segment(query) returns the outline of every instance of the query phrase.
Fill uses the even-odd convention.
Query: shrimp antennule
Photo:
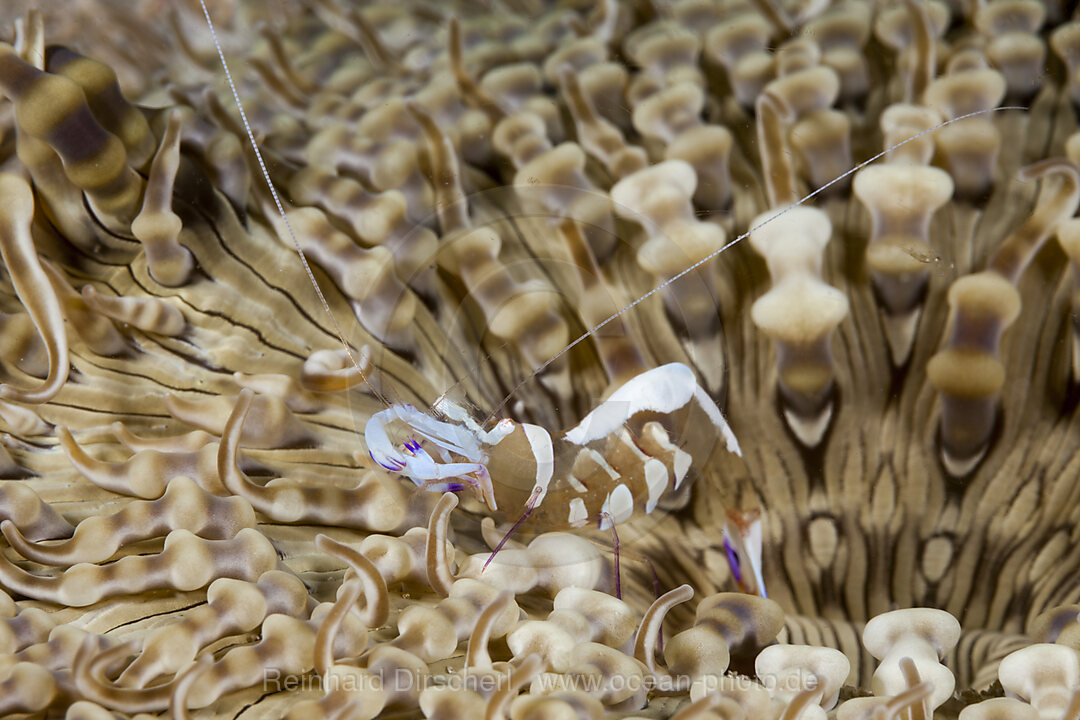
[[[482,573],[494,559],[497,553],[502,549],[512,536],[529,517],[535,508],[539,503],[539,499],[541,495],[541,491],[538,486],[533,491],[529,499],[526,503],[525,509],[521,515],[503,536],[493,549],[491,553],[483,565],[481,571]]]

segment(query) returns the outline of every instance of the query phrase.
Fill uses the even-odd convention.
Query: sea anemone
[[[506,0],[499,3],[175,3],[90,1],[0,13],[0,478],[0,714],[93,719],[170,711],[173,716],[591,718],[604,717],[1080,719],[1080,221],[1073,217],[1080,202],[1080,25],[1058,1],[683,0],[656,2]],[[502,438],[518,453],[480,458],[493,486],[432,482],[433,493],[412,486],[365,444],[365,425],[389,407]],[[674,363],[697,385],[675,411],[628,412],[568,461],[539,508],[534,426],[558,439],[598,407]],[[600,529],[584,524],[598,512],[568,497],[622,479],[605,498]],[[741,543],[761,537],[760,561]]]

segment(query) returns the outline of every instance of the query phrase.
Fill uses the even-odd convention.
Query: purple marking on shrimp
[[[419,442],[413,440],[405,442],[404,447],[412,454],[419,452],[421,448]]]
[[[738,556],[736,550],[725,535],[723,542],[727,557],[728,562],[733,574],[734,578],[738,584],[742,585],[742,578]]]
[[[369,455],[373,461],[388,470],[395,472],[399,471],[405,467],[405,463],[398,463],[398,461],[391,459],[390,460],[394,465],[388,465],[374,458],[373,454],[369,450]]]

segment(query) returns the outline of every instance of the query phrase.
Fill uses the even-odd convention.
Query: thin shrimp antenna
[[[775,215],[769,217],[703,258],[699,260],[623,307],[568,344],[560,351],[544,362],[527,377],[518,383],[511,391],[492,411],[486,421],[490,421],[495,415],[522,387],[579,344],[607,325],[655,294],[745,239],[753,232],[776,220],[795,208],[800,206],[837,183],[893,151],[927,134],[956,122],[980,115],[1006,110],[1028,110],[1022,106],[1003,106],[968,113],[942,122],[934,127],[925,129],[861,162],[802,198]]]
[[[201,8],[233,98],[237,106],[244,129],[272,198],[292,244],[299,256],[304,269],[324,310],[329,317],[333,327],[348,357],[365,383],[378,400],[389,407],[387,400],[370,381],[354,355],[345,337],[343,330],[331,309],[319,285],[284,209],[283,204],[271,178],[240,98],[205,0],[198,0]]]
[[[512,536],[530,516],[534,509],[540,493],[539,489],[535,489],[526,504],[525,510],[522,514],[514,523],[497,544],[483,565],[481,571],[482,574],[494,559],[497,554],[506,544]]]
[[[613,567],[615,595],[616,599],[622,599],[621,584],[620,553],[620,542],[615,523],[612,517],[607,513],[602,513],[602,517],[611,523],[610,529],[612,534],[614,562]]]

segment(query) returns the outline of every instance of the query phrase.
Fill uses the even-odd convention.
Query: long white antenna
[[[861,162],[802,198],[782,211],[764,220],[711,253],[655,287],[623,307],[581,335],[535,369],[533,373],[517,384],[510,392],[491,412],[488,419],[494,416],[513,396],[523,386],[580,343],[645,300],[745,239],[753,232],[778,219],[791,210],[801,205],[840,181],[902,146],[924,135],[956,122],[979,115],[1005,110],[1027,110],[1021,106],[1004,106],[971,112],[942,122],[934,127],[925,129]]]
[[[199,0],[214,45],[223,68],[226,79],[235,102],[246,134],[258,163],[260,169],[291,242],[299,256],[304,269],[349,359],[374,395],[385,404],[389,404],[375,386],[370,382],[349,346],[342,329],[331,309],[316,279],[288,218],[278,193],[272,181],[240,98],[205,0]]]

